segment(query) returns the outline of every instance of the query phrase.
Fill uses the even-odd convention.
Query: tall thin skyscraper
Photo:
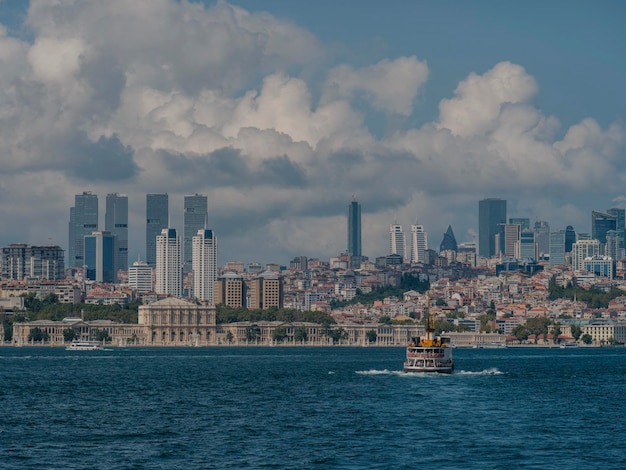
[[[607,210],[607,214],[614,216],[616,219],[616,230],[619,241],[619,248],[626,248],[625,242],[626,232],[626,210],[619,208],[611,208]]]
[[[105,230],[109,232],[117,238],[117,268],[123,270],[128,270],[128,196],[115,193],[107,194],[106,201],[105,224]]]
[[[390,225],[389,240],[389,254],[396,254],[401,256],[403,260],[406,260],[405,254],[406,252],[405,236],[401,225],[395,224]]]
[[[217,278],[217,240],[213,231],[206,229],[202,229],[198,231],[196,236],[192,237],[192,254],[193,260],[192,264],[193,276],[193,296],[198,300],[207,302],[210,305],[214,304],[214,284]]]
[[[519,224],[505,224],[503,228],[504,232],[504,255],[509,258],[515,257],[515,248],[518,241],[520,240],[521,228]]]
[[[507,204],[506,200],[495,198],[489,198],[479,201],[479,256],[488,258],[501,251],[502,247],[496,247],[496,234],[500,234],[501,244],[504,240],[502,224],[506,223]]]
[[[83,267],[85,263],[84,254],[84,237],[98,230],[98,200],[97,195],[88,192],[84,192],[75,196],[75,205],[70,210],[69,234],[68,253],[68,267]]]
[[[558,265],[565,265],[565,251],[566,233],[564,229],[558,232],[554,232],[550,233],[550,246],[549,251],[550,255],[549,264],[550,267]]]
[[[146,199],[146,261],[149,266],[156,267],[156,237],[161,234],[163,229],[168,228],[169,220],[169,205],[168,194],[147,194]]]
[[[201,229],[205,228],[208,218],[207,195],[195,194],[184,196],[184,215],[183,246],[183,263],[189,270],[192,265],[192,239]]]
[[[549,254],[550,248],[550,227],[548,221],[536,221],[534,225],[535,241],[537,244],[539,256],[546,254]]]
[[[347,228],[348,246],[348,254],[355,256],[362,256],[361,233],[361,205],[356,201],[352,201],[348,207],[348,224]]]
[[[426,263],[426,250],[428,250],[428,239],[427,234],[424,229],[424,226],[416,224],[411,226],[411,263]]]
[[[181,241],[176,229],[168,228],[162,230],[161,234],[156,237],[156,275],[155,292],[158,294],[164,294],[178,297],[182,297],[182,274],[181,251]]]

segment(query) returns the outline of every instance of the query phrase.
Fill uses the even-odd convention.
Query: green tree
[[[272,339],[277,343],[282,343],[287,337],[287,332],[286,327],[282,326],[280,326],[275,329],[272,334]]]
[[[559,337],[562,333],[562,331],[559,323],[556,323],[553,328],[552,332],[553,338],[553,342],[556,344],[560,343],[560,341]]]
[[[299,343],[303,343],[307,341],[308,337],[307,329],[303,326],[300,326],[295,328],[294,333],[294,342]]]
[[[435,305],[438,306],[446,306],[447,304],[445,300],[446,299],[440,298],[439,297],[436,301]]]
[[[111,338],[108,332],[109,331],[96,329],[93,333],[92,331],[92,337],[93,337],[98,341],[103,343],[107,343],[111,342]]]
[[[520,344],[528,339],[529,335],[527,328],[523,325],[517,325],[512,331],[512,333],[516,338]]]
[[[548,331],[548,328],[551,323],[551,319],[544,317],[534,317],[532,318],[528,318],[526,322],[526,327],[529,333],[529,334],[533,334],[537,336],[543,335],[547,335]]]
[[[366,333],[366,338],[369,343],[375,343],[377,339],[377,332],[374,330],[368,330]]]
[[[348,333],[342,328],[344,327],[339,327],[339,328],[331,330],[330,331],[330,337],[333,339],[333,343],[340,343],[348,338]]]
[[[496,316],[495,311],[489,309],[486,313],[479,316],[480,324],[480,331],[488,333],[492,332],[492,328],[489,323],[495,320]]]
[[[233,342],[234,338],[234,336],[231,331],[228,331],[226,335],[226,339],[229,345],[230,344]]]
[[[261,334],[261,332],[259,326],[255,324],[254,324],[247,327],[245,332],[245,336],[246,340],[248,343],[257,342]]]
[[[392,324],[392,321],[390,317],[388,316],[383,316],[379,318],[379,323],[383,324],[387,324],[388,325]]]
[[[580,326],[573,324],[575,325],[571,325],[571,333],[573,338],[577,341],[578,341],[582,334],[582,330]]]
[[[64,343],[65,342],[70,342],[77,338],[78,334],[76,330],[72,328],[67,328],[63,330]]]
[[[592,343],[592,336],[586,333],[584,334],[583,334],[581,338],[584,344],[588,344],[587,345]]]
[[[49,334],[45,331],[39,328],[40,327],[36,327],[32,329],[31,329],[28,336],[28,341],[37,342],[45,342],[49,340]]]

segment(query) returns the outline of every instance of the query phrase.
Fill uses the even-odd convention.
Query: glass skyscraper
[[[115,193],[107,194],[106,201],[105,224],[105,230],[115,236],[117,240],[117,269],[128,270],[128,196]]]
[[[118,251],[116,245],[116,237],[112,234],[108,232],[95,231],[91,234],[84,237],[85,243],[84,248],[85,254],[86,278],[98,282],[109,283],[113,283],[117,282],[117,268]]]
[[[361,233],[361,205],[356,201],[352,201],[348,207],[348,225],[347,229],[348,245],[348,254],[355,256],[362,256]]]
[[[90,234],[98,229],[98,200],[97,195],[88,192],[84,192],[75,196],[75,205],[70,210],[69,232],[68,255],[68,267],[82,267],[85,265],[84,252],[84,237]]]
[[[495,198],[490,198],[479,201],[479,256],[487,258],[494,256],[497,252],[501,252],[503,247],[496,247],[496,234],[500,234],[499,238],[501,245],[504,241],[503,226],[506,222],[507,204],[506,200]]]
[[[169,216],[169,203],[168,194],[147,194],[146,199],[146,261],[148,265],[154,268],[156,265],[156,237],[161,234],[163,229],[168,228]]]
[[[603,247],[606,242],[606,235],[609,230],[617,230],[617,221],[618,217],[607,213],[603,213],[595,211],[592,211],[592,239],[596,239],[600,242]]]
[[[183,239],[183,263],[187,269],[191,269],[193,257],[192,256],[192,239],[200,230],[204,228],[208,218],[207,195],[193,194],[195,195],[188,195],[184,197],[184,216]]]

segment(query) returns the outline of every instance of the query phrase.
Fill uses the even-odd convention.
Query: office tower
[[[267,309],[272,307],[283,308],[283,282],[281,277],[277,274],[269,271],[266,271],[250,282],[250,301],[249,308],[254,309]]]
[[[361,205],[356,201],[352,201],[348,207],[348,223],[347,227],[348,247],[347,251],[349,255],[358,256],[362,256],[361,233]]]
[[[84,192],[75,196],[75,205],[70,210],[69,234],[68,255],[68,267],[83,267],[85,263],[84,256],[84,237],[98,230],[98,197],[90,192]]]
[[[528,218],[509,218],[509,224],[511,224],[516,225],[514,224],[520,225],[520,232],[524,230],[530,230],[530,219]]]
[[[239,274],[232,272],[225,272],[222,277],[218,278],[215,282],[214,303],[217,305],[221,304],[235,308],[246,307],[245,303],[246,295],[246,285],[243,279]]]
[[[596,239],[589,239],[585,240],[579,240],[572,245],[572,269],[576,271],[580,271],[584,270],[584,262],[585,258],[593,257],[600,254],[600,242]]]
[[[598,240],[602,246],[606,243],[606,233],[610,230],[617,230],[617,217],[606,213],[602,213],[597,211],[592,211],[592,239]]]
[[[181,297],[182,293],[182,273],[181,250],[181,243],[180,238],[176,229],[168,228],[162,230],[161,234],[156,237],[156,260],[155,293],[160,294]]]
[[[163,229],[168,228],[169,222],[169,205],[168,194],[147,194],[146,199],[146,261],[149,266],[156,267],[156,237],[160,235]]]
[[[535,241],[535,233],[530,230],[523,230],[520,235],[520,239],[516,246],[517,247],[515,257],[521,260],[537,260],[538,254],[538,247]]]
[[[427,234],[424,229],[424,226],[415,224],[411,226],[411,263],[426,263],[426,250],[428,250],[428,241]]]
[[[130,287],[138,293],[145,293],[152,292],[153,290],[152,282],[153,270],[146,262],[138,260],[133,263],[133,265],[128,268],[128,282]]]
[[[117,268],[118,253],[116,241],[116,237],[107,231],[93,231],[91,234],[84,237],[84,242],[85,262],[86,270],[85,275],[86,279],[104,283],[117,283]]]
[[[501,247],[496,247],[496,234],[502,234],[502,224],[506,224],[506,219],[507,205],[506,200],[495,198],[490,198],[479,201],[479,256],[487,258],[493,256],[499,251],[501,251]],[[503,234],[500,239],[503,243]]]
[[[521,230],[521,226],[518,224],[503,224],[504,246],[504,256],[510,258],[514,258],[516,251],[516,245],[520,238]]]
[[[406,249],[404,233],[401,225],[393,224],[390,226],[389,239],[389,255],[395,254],[400,256],[404,263]]]
[[[128,270],[128,196],[116,193],[112,193],[106,195],[105,230],[109,232],[116,237],[117,243],[117,263],[118,269],[124,270]]]
[[[448,251],[452,251],[456,252],[458,251],[458,247],[451,225],[449,225],[443,237],[442,241],[440,245],[440,252]]]
[[[184,196],[184,217],[183,240],[183,265],[186,269],[190,269],[192,265],[192,239],[201,229],[206,228],[206,224],[208,219],[207,196],[198,194]]]
[[[562,230],[558,232],[554,232],[550,233],[550,247],[549,251],[550,257],[549,262],[549,266],[565,265],[565,250],[566,232]]]
[[[572,246],[576,241],[576,234],[572,226],[568,225],[565,230],[565,252],[569,254],[572,250]]]
[[[597,255],[593,255],[595,256],[584,258],[583,263],[582,270],[592,273],[596,275],[603,276],[608,278],[608,280],[613,280],[614,274],[614,260],[609,257]]]
[[[537,244],[538,252],[539,256],[549,253],[550,239],[550,228],[548,222],[544,221],[536,221],[534,225],[535,241]]]
[[[604,255],[610,257],[614,260],[618,260],[624,258],[624,248],[620,248],[621,242],[619,232],[615,230],[609,230],[606,235],[606,243],[604,247]]]
[[[625,209],[617,208],[609,208],[606,212],[616,218],[616,229],[620,244],[619,248],[626,248],[625,243],[626,229],[625,225],[626,211]]]
[[[192,237],[192,259],[193,281],[193,297],[210,305],[214,305],[214,283],[217,277],[217,242],[213,230],[204,229],[198,230],[196,237]]]

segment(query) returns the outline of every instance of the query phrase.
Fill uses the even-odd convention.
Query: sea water
[[[452,375],[402,374],[404,349],[367,347],[356,348],[252,347],[204,348],[115,348],[99,351],[69,351],[59,348],[32,347],[0,349],[0,469],[95,469],[346,468],[404,469],[428,466],[439,469],[534,468],[626,469],[626,348],[533,349],[517,348],[487,350],[455,349],[456,370]]]

